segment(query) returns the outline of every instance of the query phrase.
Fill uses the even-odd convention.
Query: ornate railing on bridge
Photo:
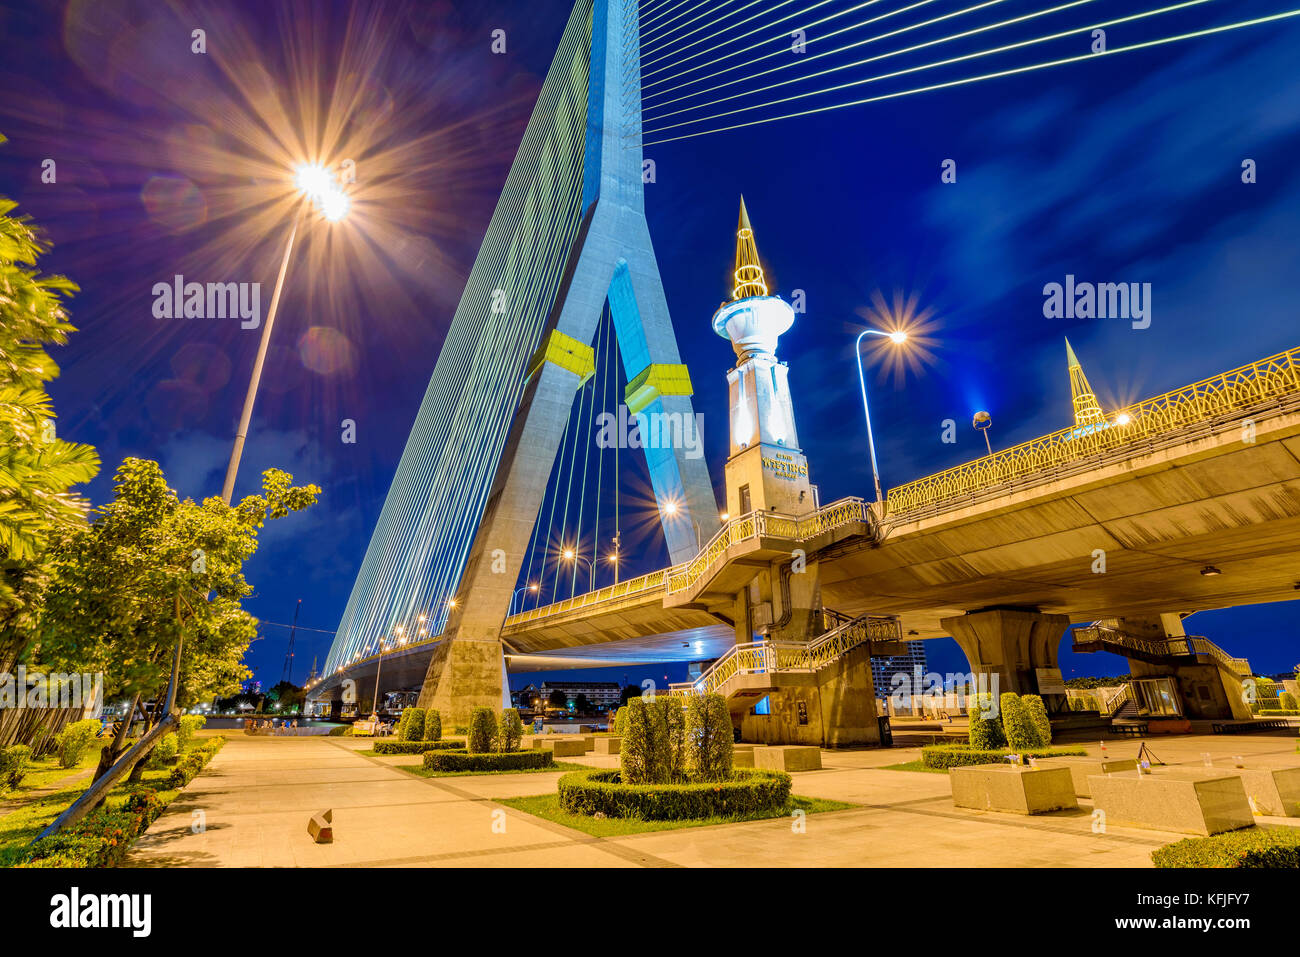
[[[672,594],[688,589],[720,562],[731,548],[744,542],[764,538],[777,538],[795,542],[808,540],[819,534],[854,523],[871,522],[869,507],[863,498],[844,498],[801,518],[774,513],[755,511],[726,522],[693,559],[668,568],[510,616],[505,621],[506,626],[512,628],[555,615],[595,605],[650,593]]]
[[[900,620],[895,617],[867,616],[844,620],[842,616],[835,616],[841,620],[837,626],[807,643],[774,640],[740,643],[734,646],[694,681],[671,684],[668,693],[674,695],[706,694],[718,691],[735,676],[784,672],[815,672],[862,644],[874,641],[900,641],[902,637]]]
[[[1121,649],[1155,657],[1189,657],[1206,656],[1225,669],[1243,677],[1251,676],[1251,669],[1247,659],[1233,657],[1212,641],[1202,636],[1179,636],[1160,639],[1147,639],[1103,624],[1095,624],[1074,629],[1073,643],[1077,645],[1093,643],[1109,644]]]
[[[967,500],[985,490],[991,491],[1029,476],[1040,476],[1095,455],[1109,453],[1139,440],[1150,439],[1254,408],[1273,399],[1300,395],[1300,349],[1293,349],[1116,411],[1103,422],[1087,426],[1067,428],[890,490],[886,497],[886,517],[894,518],[960,500]]]

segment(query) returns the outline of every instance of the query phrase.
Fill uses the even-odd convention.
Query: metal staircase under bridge
[[[1233,657],[1213,642],[1201,636],[1182,636],[1159,639],[1143,638],[1120,629],[1114,622],[1103,621],[1073,630],[1073,651],[1086,653],[1106,651],[1153,664],[1177,665],[1214,664],[1237,678],[1249,677],[1252,673],[1247,659]]]
[[[813,675],[834,663],[850,652],[865,645],[891,646],[885,653],[898,654],[897,646],[903,639],[900,619],[893,616],[862,616],[853,618],[825,609],[821,616],[830,629],[807,643],[773,640],[748,642],[736,644],[694,681],[669,685],[668,694],[681,696],[712,693],[721,694],[732,710],[750,707],[754,698],[780,688],[784,676],[787,681],[798,675]]]

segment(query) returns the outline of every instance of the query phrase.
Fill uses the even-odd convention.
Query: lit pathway
[[[334,738],[255,738],[233,734],[224,749],[138,843],[129,858],[133,866],[511,866],[523,867],[620,866],[885,866],[1148,867],[1151,850],[1184,835],[1111,826],[1106,834],[1093,834],[1090,808],[1035,817],[954,809],[946,775],[882,770],[878,766],[914,759],[916,750],[824,752],[824,770],[795,774],[795,793],[861,804],[857,809],[808,816],[802,833],[789,818],[598,839],[494,803],[501,798],[553,792],[560,772],[419,779],[392,766],[415,763],[414,756],[375,758],[356,753],[371,746],[368,741]],[[1155,748],[1168,763],[1198,764],[1207,749],[1221,762],[1238,753],[1296,764],[1290,737],[1184,738],[1158,742]],[[305,829],[310,815],[333,807],[336,840],[331,845],[314,845]],[[1120,741],[1109,744],[1113,756],[1130,756],[1138,743]],[[584,763],[607,766],[617,759],[590,757]]]

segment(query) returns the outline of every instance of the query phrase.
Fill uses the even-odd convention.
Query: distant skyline
[[[872,493],[852,339],[881,303],[910,303],[931,329],[933,360],[897,375],[877,366],[868,382],[882,483],[886,489],[983,454],[971,414],[989,410],[995,450],[1056,430],[1071,422],[1066,335],[1107,408],[1155,394],[1296,346],[1295,266],[1300,250],[1299,25],[1292,21],[1180,45],[656,146],[646,209],[684,362],[689,365],[711,474],[721,488],[731,348],[708,325],[728,286],[738,196],[743,192],[775,291],[805,290],[808,310],[782,339],[804,450],[823,501]],[[62,436],[97,446],[105,468],[85,492],[96,505],[108,500],[114,468],[129,454],[159,460],[182,496],[217,495],[257,338],[234,320],[157,320],[150,289],[180,273],[203,280],[260,281],[266,302],[286,229],[238,209],[240,190],[260,183],[210,166],[215,143],[250,141],[236,88],[313,99],[341,73],[368,65],[356,111],[390,153],[419,144],[393,168],[377,241],[343,248],[310,234],[290,275],[236,493],[252,493],[261,470],[276,465],[325,490],[317,507],[269,527],[246,573],[256,590],[246,607],[265,622],[247,658],[266,688],[279,679],[296,599],[303,598],[294,677],[301,684],[315,654],[323,661],[476,250],[570,8],[569,0],[365,6],[335,1],[276,5],[237,0],[218,9],[128,1],[100,7],[0,3],[6,57],[0,68],[0,194],[14,198],[56,245],[40,265],[81,285],[69,308],[78,331],[57,355],[63,375],[51,385]],[[1300,603],[1199,611],[1185,622],[1266,674],[1300,663]],[[1045,285],[1077,281],[1150,283],[1150,323],[1045,316]],[[515,688],[539,679],[682,680],[682,665],[511,675]],[[1239,20],[1281,8],[1262,0],[1170,13],[1163,33],[1195,28],[1209,15]],[[1074,656],[1063,643],[1060,663],[1065,677],[1128,671],[1115,655]],[[969,670],[954,641],[926,644],[933,671]],[[667,564],[661,543],[646,535],[629,576]],[[191,53],[190,30],[205,23],[210,54]],[[506,56],[489,53],[490,32],[500,27],[511,39]],[[1125,4],[1098,0],[1089,16],[1114,16]],[[356,422],[358,442],[339,442],[341,420]],[[957,421],[958,443],[940,441],[943,420]],[[58,182],[42,183],[42,161],[57,160]],[[1242,183],[1242,160],[1254,160],[1258,181]],[[311,80],[299,64],[314,57],[324,75]],[[951,158],[957,182],[939,178]]]

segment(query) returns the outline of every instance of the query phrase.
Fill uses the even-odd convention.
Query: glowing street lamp
[[[887,332],[875,329],[865,329],[858,335],[855,345],[859,374],[861,394],[868,437],[870,457],[877,503],[882,502],[883,498],[879,477],[877,460],[865,386],[865,375],[862,362],[861,344],[864,337],[870,335],[886,337],[896,346],[903,345],[907,340],[907,333],[902,330]]]
[[[261,336],[223,486],[222,498],[228,506],[231,502],[242,453],[250,426],[252,414],[268,347],[296,237],[304,211],[309,204],[315,204],[327,221],[337,222],[345,218],[350,206],[349,198],[330,173],[319,163],[299,165],[295,171],[294,182],[302,197],[297,205]]]
[[[586,562],[589,569],[589,590],[594,590],[594,566],[592,562],[584,556],[577,554],[574,548],[565,548],[562,552],[563,561],[576,563],[579,562]]]
[[[991,444],[988,437],[988,431],[991,427],[991,415],[986,411],[978,411],[974,416],[972,420],[972,426],[983,434],[986,442],[986,449],[991,456]]]
[[[531,583],[517,588],[512,596],[509,614],[514,614],[514,608],[515,602],[521,592],[528,591],[534,593],[539,592],[539,586],[535,583]]]

